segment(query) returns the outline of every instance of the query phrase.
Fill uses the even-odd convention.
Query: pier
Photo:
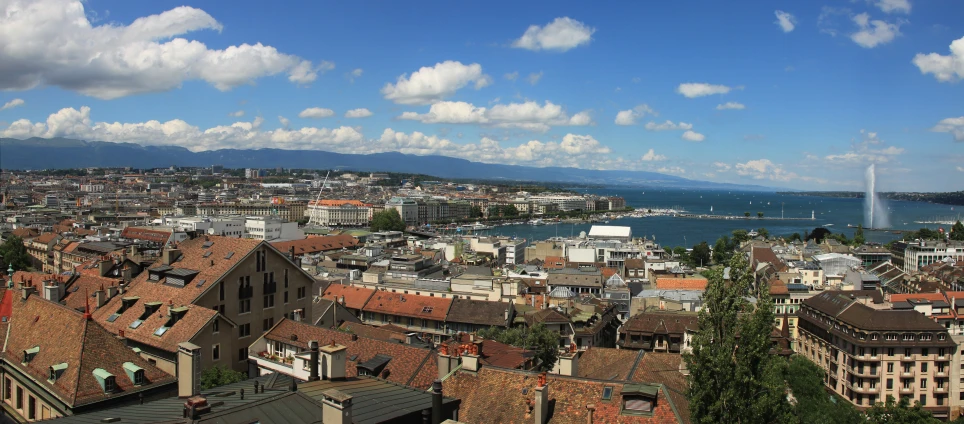
[[[730,215],[708,214],[698,214],[681,213],[672,215],[672,216],[679,218],[700,219],[729,220],[765,221],[764,220],[772,221],[774,220],[793,221],[816,221],[815,217],[805,218],[807,217],[762,217],[752,216],[748,217],[744,215]]]

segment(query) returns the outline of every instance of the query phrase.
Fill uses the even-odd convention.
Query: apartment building
[[[137,348],[143,358],[174,375],[178,343],[189,342],[200,347],[202,369],[218,365],[246,372],[247,347],[255,338],[285,317],[300,320],[310,318],[312,278],[286,256],[264,241],[210,236],[203,236],[165,250],[161,258],[93,314],[94,319],[110,331],[127,340],[128,345]]]
[[[642,350],[649,352],[661,352],[680,353],[690,350],[692,338],[698,330],[697,314],[689,312],[669,311],[645,311],[633,316],[620,328],[618,339],[616,343],[620,348]]]
[[[367,226],[371,221],[373,214],[373,210],[371,206],[360,201],[354,200],[323,199],[318,201],[310,201],[305,212],[305,216],[310,218],[313,223],[317,223],[324,226],[337,226],[341,227],[350,226]]]
[[[273,204],[268,202],[254,203],[240,203],[236,202],[216,203],[201,203],[196,206],[196,214],[206,216],[234,215],[249,216],[276,216],[284,221],[296,222],[304,217],[307,206],[307,202],[286,201],[282,204]]]
[[[396,209],[404,222],[408,225],[420,225],[439,221],[455,219],[464,219],[470,217],[472,205],[468,202],[439,199],[431,199],[427,200],[398,197],[392,197],[385,205],[385,209],[391,208]]]
[[[244,224],[245,234],[247,238],[272,242],[279,242],[304,239],[305,235],[296,222],[289,222],[273,216],[252,216],[246,218]]]
[[[837,291],[825,291],[804,301],[798,312],[799,332],[797,351],[827,371],[826,386],[862,410],[891,396],[919,403],[938,418],[949,419],[953,405],[959,404],[958,395],[953,388],[952,378],[957,378],[959,374],[955,368],[960,361],[957,352],[957,344],[943,326],[913,310],[879,310],[866,305],[847,292]]]
[[[958,262],[964,262],[964,242],[954,241],[929,241],[911,242],[912,243],[898,242],[894,243],[892,260],[904,273],[911,274],[917,272],[923,267],[934,263],[943,261],[946,258],[951,258]]]

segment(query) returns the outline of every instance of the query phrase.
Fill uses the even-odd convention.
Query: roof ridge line
[[[645,351],[641,349],[638,354],[636,359],[629,373],[626,378],[628,380],[632,380],[632,379],[636,372],[637,368],[641,362],[643,357],[645,353]]]

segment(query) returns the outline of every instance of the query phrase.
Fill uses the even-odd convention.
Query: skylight
[[[605,400],[611,400],[612,398],[613,391],[613,387],[611,386],[606,386],[603,388],[602,399]]]
[[[137,329],[143,322],[143,321],[139,319],[134,321],[130,324],[130,328],[135,329]]]
[[[433,311],[433,307],[431,306],[426,306],[422,308],[422,312],[425,313],[430,313]]]
[[[225,259],[231,259],[231,258],[234,254],[233,250],[232,252],[228,252],[224,258]]]
[[[211,251],[207,251],[201,256],[204,258],[206,258],[210,256],[212,252]]]

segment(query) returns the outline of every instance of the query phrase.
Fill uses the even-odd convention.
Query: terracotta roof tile
[[[579,377],[606,380],[625,380],[629,379],[637,358],[643,351],[597,347],[591,347],[584,351],[578,359],[578,364],[577,368]]]
[[[656,289],[667,290],[705,290],[708,283],[708,280],[704,278],[656,278]]]
[[[132,227],[127,227],[121,232],[121,237],[131,239],[148,241],[156,243],[165,243],[171,238],[172,231],[166,231]]]
[[[682,423],[691,423],[688,399],[685,394],[688,388],[687,377],[680,372],[680,367],[682,363],[682,358],[679,354],[655,352],[645,352],[630,379],[634,382],[657,384],[662,384],[666,389],[676,408]]]
[[[430,319],[444,322],[453,299],[427,296],[411,295],[381,291],[377,291],[369,300],[363,309],[364,311],[416,318]]]
[[[343,295],[345,299],[344,307],[357,310],[361,310],[369,300],[375,292],[375,290],[356,286],[351,286],[339,284],[331,284],[326,289],[322,298],[338,302]]]
[[[512,303],[480,300],[473,300],[460,298],[452,300],[446,319],[447,322],[506,327],[510,324],[509,320],[512,316],[514,307]]]
[[[89,304],[92,311],[97,308],[94,299],[94,293],[99,290],[118,285],[118,281],[113,279],[98,276],[82,274],[72,281],[66,289],[65,295],[62,300],[68,308],[76,310],[83,310],[85,305]]]
[[[359,240],[349,235],[333,235],[331,236],[311,237],[305,239],[271,243],[275,248],[284,253],[289,253],[291,248],[295,249],[295,256],[335,250],[356,248],[359,244]]]

